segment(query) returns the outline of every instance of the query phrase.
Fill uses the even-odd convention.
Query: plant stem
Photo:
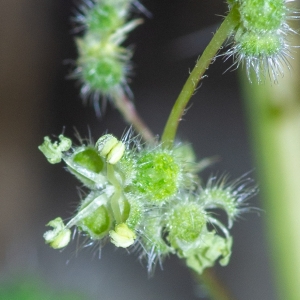
[[[235,6],[234,6],[224,20],[220,27],[217,31],[208,45],[200,58],[197,62],[193,70],[190,74],[173,107],[167,122],[165,126],[163,134],[161,139],[165,147],[172,147],[175,137],[179,122],[189,101],[198,85],[198,84],[204,73],[220,48],[224,42],[230,35],[231,33],[237,25],[239,20],[239,15],[238,11]]]
[[[279,84],[274,84],[267,82],[260,84],[250,84],[245,77],[243,81],[248,119],[252,135],[252,145],[255,155],[264,207],[266,212],[266,228],[271,248],[269,253],[273,263],[273,275],[276,282],[278,299],[300,300],[300,241],[299,237],[300,227],[300,220],[299,216],[300,206],[300,119],[299,76],[300,72],[299,65],[300,57],[298,53],[292,62],[292,74],[286,69],[284,78],[279,78]],[[297,46],[299,43],[299,37],[295,35],[295,39],[298,39]]]
[[[133,103],[128,99],[124,93],[120,93],[115,99],[114,103],[116,107],[123,116],[124,118],[127,123],[132,125],[136,131],[140,134],[144,141],[151,143],[151,144],[155,142],[155,138],[153,134],[138,114]]]
[[[211,268],[204,270],[204,271],[201,275],[194,273],[196,280],[205,287],[209,295],[210,299],[215,300],[233,300],[235,299],[224,284],[219,280],[215,273],[213,268]]]

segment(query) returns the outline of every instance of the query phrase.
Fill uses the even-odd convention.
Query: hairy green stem
[[[172,147],[174,141],[178,126],[180,120],[189,101],[198,85],[199,82],[211,62],[221,47],[225,40],[229,37],[231,33],[237,25],[239,20],[239,14],[237,9],[233,7],[230,12],[224,20],[220,27],[217,31],[208,45],[200,58],[197,62],[193,70],[190,74],[173,107],[164,129],[161,140],[164,144],[164,147]]]
[[[144,141],[149,142],[147,143],[153,144],[155,141],[155,137],[151,131],[144,122],[138,114],[133,103],[128,99],[124,93],[121,93],[115,98],[114,103],[116,107],[122,115],[127,123],[132,125],[135,130],[140,134]]]

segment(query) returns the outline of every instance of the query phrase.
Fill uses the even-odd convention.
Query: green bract
[[[90,238],[95,240],[100,239],[106,236],[112,227],[113,222],[113,218],[112,214],[108,208],[104,203],[95,209],[91,210],[91,212],[87,214],[87,216],[82,218],[77,224],[80,229],[90,236]],[[82,203],[79,209],[79,213],[90,204],[101,195],[92,192]]]

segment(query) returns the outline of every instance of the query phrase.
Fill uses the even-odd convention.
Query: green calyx
[[[111,227],[112,221],[111,217],[106,207],[105,206],[101,206],[98,208],[92,213],[87,217],[83,219],[82,220],[78,225],[83,231],[87,232],[92,239],[100,239],[106,235],[107,235]]]
[[[251,32],[246,32],[235,40],[238,44],[239,54],[248,57],[255,57],[260,58],[271,57],[280,53],[284,46],[284,43],[280,35],[275,33],[271,33],[259,34]]]
[[[240,1],[240,9],[241,21],[246,30],[260,32],[275,31],[279,29],[285,20],[286,9],[285,5],[285,1],[281,0],[247,0],[245,1]]]
[[[78,221],[77,226],[83,231],[88,234],[93,240],[100,239],[106,236],[111,228],[112,228],[113,220],[112,214],[106,205],[101,205],[96,207],[96,209],[91,210],[86,216],[82,218]],[[78,214],[79,214],[90,205],[97,200],[98,194],[93,192],[86,197],[86,198],[82,203],[79,209]]]
[[[77,164],[82,167],[86,168],[88,170],[96,173],[100,173],[104,167],[104,163],[102,159],[98,154],[95,148],[91,147],[86,147],[88,148],[83,149],[83,151],[79,151],[79,152],[74,154],[73,157],[73,162]]]
[[[75,148],[73,153],[64,157],[65,162],[69,171],[79,180],[86,186],[93,189],[99,187],[101,187],[107,183],[107,181],[103,173],[103,171],[105,164],[104,160],[100,157],[96,150],[94,146],[83,146],[85,145]]]
[[[124,20],[123,18],[120,18],[117,7],[113,5],[107,4],[98,3],[87,13],[86,18],[86,24],[91,32],[100,33],[107,33],[115,30],[123,24]]]
[[[140,153],[136,163],[136,175],[133,183],[134,191],[145,197],[144,199],[150,203],[157,204],[165,202],[166,200],[175,195],[178,189],[178,182],[180,174],[180,168],[173,155],[167,151],[159,150],[153,150],[152,152],[144,151]]]
[[[98,58],[86,60],[81,66],[82,70],[82,79],[91,89],[96,90],[100,90],[104,93],[107,93],[117,86],[119,86],[123,83],[124,79],[124,71],[125,67],[123,63],[119,60],[113,57],[102,56]]]
[[[194,242],[200,235],[203,229],[206,225],[206,214],[202,207],[195,203],[183,203],[176,206],[170,213],[168,217],[167,227],[168,233],[169,231],[168,239],[174,248],[178,248],[178,241],[189,243]]]

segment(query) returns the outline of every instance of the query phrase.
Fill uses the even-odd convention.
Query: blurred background
[[[109,300],[128,299],[162,300],[205,299],[205,292],[196,283],[185,266],[178,260],[171,257],[165,261],[163,271],[158,267],[153,278],[148,278],[146,267],[133,255],[109,245],[102,250],[100,260],[95,249],[87,248],[76,252],[76,241],[60,253],[46,246],[42,237],[47,222],[57,216],[70,217],[80,198],[76,187],[79,183],[59,165],[50,165],[36,147],[42,143],[44,135],[58,135],[63,132],[70,137],[74,136],[75,129],[83,136],[89,136],[89,130],[95,139],[107,131],[120,137],[127,126],[117,111],[109,104],[101,120],[96,117],[91,105],[83,106],[77,82],[65,79],[71,69],[70,60],[76,60],[76,50],[73,38],[71,17],[74,13],[74,3],[70,0],[17,0],[19,1],[0,1],[0,204],[0,284],[4,285],[16,278],[38,278],[56,291],[71,291],[85,295],[82,299]],[[198,56],[204,49],[227,9],[224,1],[195,0],[177,1],[144,0],[143,3],[152,14],[151,18],[145,17],[145,23],[131,34],[128,44],[134,45],[135,53],[133,60],[135,74],[130,85],[135,96],[135,106],[154,133],[160,134],[173,104]],[[220,161],[204,172],[204,179],[211,174],[228,172],[233,180],[251,170],[251,177],[256,177],[248,141],[248,135],[236,72],[225,72],[232,62],[219,58],[210,68],[191,102],[189,109],[180,125],[178,136],[183,140],[192,142],[199,159],[217,155]],[[260,214],[247,214],[233,226],[234,245],[231,262],[227,268],[217,267],[217,273],[239,300],[276,300],[269,264],[269,257],[264,226],[265,211]],[[251,199],[251,206],[262,207],[259,198]]]

